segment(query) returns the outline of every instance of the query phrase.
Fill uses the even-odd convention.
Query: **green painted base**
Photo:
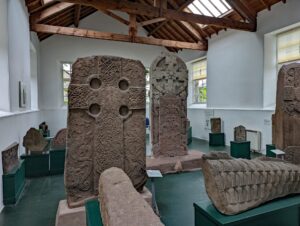
[[[212,146],[225,146],[225,137],[224,133],[209,133],[209,145]]]
[[[25,155],[21,155],[21,159],[24,159],[25,161],[25,174],[26,178],[36,177],[43,176],[48,176],[49,174],[49,154],[47,153],[43,154]]]
[[[24,160],[21,160],[19,166],[14,169],[10,172],[6,174],[2,175],[3,185],[3,204],[6,205],[15,204],[18,200],[23,190],[25,183],[25,167]]]
[[[62,174],[64,173],[65,155],[65,149],[61,149],[63,150],[50,150],[49,154],[50,162],[50,175]]]
[[[230,144],[230,153],[232,157],[236,158],[240,158],[251,159],[250,145],[250,141],[239,142],[231,141]]]
[[[217,211],[210,201],[202,202],[198,203],[194,203],[195,217],[195,226],[257,226],[299,226],[300,218],[300,196],[295,196],[276,200],[270,202],[254,209],[236,215],[230,216],[224,215]]]
[[[189,145],[192,141],[192,127],[189,127],[187,133],[187,144]]]
[[[266,144],[266,156],[268,157],[272,157],[276,158],[276,155],[272,152],[270,151],[276,149],[275,145],[273,144]]]
[[[99,204],[98,200],[90,200],[85,203],[86,213],[86,222],[87,226],[103,226],[102,220],[100,212]]]

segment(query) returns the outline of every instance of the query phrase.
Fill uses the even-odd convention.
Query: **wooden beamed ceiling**
[[[256,31],[256,27],[257,13],[265,9],[271,10],[271,6],[279,2],[287,2],[284,0],[224,0],[232,9],[220,17],[216,17],[194,14],[186,7],[195,0],[92,0],[25,0],[30,17],[30,22],[31,30],[37,32],[40,42],[52,35],[56,34],[106,40],[130,42],[154,45],[164,46],[169,50],[175,52],[182,49],[207,50],[208,46],[208,40],[212,35],[217,34],[222,30],[231,29],[244,30],[250,32]],[[89,30],[80,28],[80,20],[96,12],[108,15],[128,27],[128,35],[99,31]],[[138,31],[141,27],[147,31],[148,37],[138,36]],[[128,14],[128,17],[121,16],[116,12],[119,11]]]

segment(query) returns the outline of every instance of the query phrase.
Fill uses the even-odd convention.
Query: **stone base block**
[[[85,208],[84,206],[75,208],[69,208],[66,200],[61,200],[59,203],[59,204],[56,217],[56,222],[55,226],[86,226],[86,217]]]
[[[147,170],[160,170],[162,174],[174,173],[190,171],[197,170],[201,168],[202,160],[203,153],[199,151],[190,151],[189,150],[188,155],[183,156],[169,157],[162,157],[158,158],[148,157],[147,156],[146,163]]]

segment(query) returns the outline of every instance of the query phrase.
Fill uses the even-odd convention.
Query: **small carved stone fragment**
[[[12,144],[3,151],[2,152],[2,158],[3,174],[5,174],[9,172],[13,169],[19,165],[18,152],[18,150],[19,144],[16,142]]]
[[[221,118],[212,118],[210,119],[211,127],[211,132],[214,133],[221,133]]]
[[[245,142],[247,139],[246,128],[243,126],[241,125],[234,128],[234,141],[237,142]]]
[[[34,128],[30,128],[27,132],[25,136],[23,138],[23,146],[24,146],[26,150],[26,154],[30,153],[29,152],[29,151],[32,153],[40,153],[46,151],[47,151],[46,148],[48,144],[48,143],[40,132],[40,131]]]
[[[67,130],[68,129],[64,128],[60,130],[59,130],[53,139],[51,144],[51,148],[54,149],[65,149],[66,147]]]

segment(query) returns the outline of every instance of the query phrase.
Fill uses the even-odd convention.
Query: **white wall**
[[[208,97],[207,108],[194,105],[190,105],[188,109],[188,116],[193,127],[193,136],[204,139],[208,139],[209,130],[205,129],[206,117],[205,113],[206,109],[210,109],[214,110],[214,116],[220,116],[224,123],[224,131],[226,135],[226,145],[233,139],[233,128],[238,125],[242,124],[248,129],[258,130],[262,132],[262,148],[265,149],[265,144],[271,143],[271,116],[275,107],[277,74],[273,72],[270,74],[265,73],[264,64],[265,54],[275,54],[268,52],[264,52],[264,46],[270,45],[268,42],[264,43],[264,35],[269,32],[289,25],[300,21],[300,0],[289,0],[286,4],[280,3],[273,6],[271,11],[265,10],[258,15],[258,28],[256,33],[229,30],[220,32],[218,36],[213,36],[209,41],[209,48],[207,53],[208,71],[208,78],[207,82],[208,90]],[[275,66],[273,61],[272,67]]]
[[[8,0],[8,26],[9,48],[9,56],[10,92],[10,103],[11,111],[16,112],[14,111],[25,110],[25,109],[19,107],[19,81],[23,81],[26,85],[27,99],[27,105],[26,109],[30,109],[30,47],[28,43],[30,43],[30,36],[27,9],[25,9],[25,1],[15,0]]]
[[[38,127],[39,123],[44,120],[44,118],[39,111],[31,111],[30,108],[30,82],[30,72],[30,39],[27,9],[25,9],[24,1],[18,0],[0,0],[0,27],[2,32],[0,34],[0,63],[1,73],[0,88],[1,92],[0,105],[0,110],[4,110],[7,112],[0,112],[0,129],[1,133],[0,140],[0,152],[14,142],[19,142],[19,154],[25,153],[22,144],[23,137],[30,127]],[[19,80],[25,82],[27,86],[27,95],[28,107],[24,109],[19,108],[19,96],[18,84]],[[3,207],[3,203],[2,180],[0,180],[0,211]],[[35,39],[33,48],[38,49],[38,43]],[[2,177],[2,161],[0,161],[0,177]],[[5,101],[5,108],[2,108],[3,101]],[[38,73],[34,75],[38,77]],[[34,35],[31,37],[34,39]],[[37,66],[35,61],[35,66]]]
[[[0,2],[0,30],[1,28],[0,37],[0,63],[1,73],[0,88],[1,92],[0,105],[0,110],[4,111],[8,111],[10,110],[9,97],[9,78],[8,57],[8,29],[7,0],[1,1]]]
[[[87,39],[74,37],[60,36],[56,35],[45,40],[40,44],[41,64],[41,77],[39,95],[39,104],[41,109],[48,109],[52,112],[46,120],[49,124],[52,134],[56,134],[57,130],[67,125],[65,121],[67,112],[66,107],[63,106],[62,89],[62,77],[60,65],[61,62],[74,62],[77,58],[94,55],[111,55],[140,60],[144,65],[146,67],[150,67],[152,62],[161,52],[166,50],[165,48],[154,46],[121,42],[106,41],[102,40]],[[102,31],[124,33],[128,33],[128,27],[113,19],[106,15],[97,12],[81,21],[79,27],[92,29]],[[140,28],[139,32],[141,36],[144,32]],[[148,106],[147,108],[147,116],[148,114]]]

